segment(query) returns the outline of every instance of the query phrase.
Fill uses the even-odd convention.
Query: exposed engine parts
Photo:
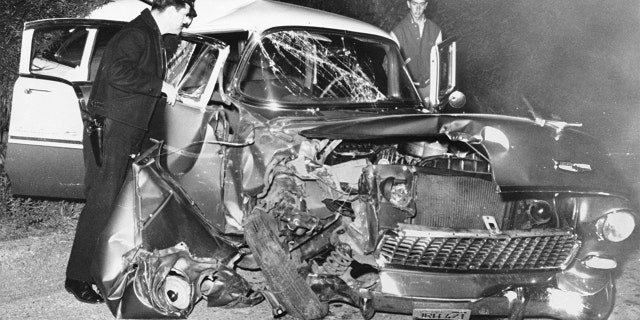
[[[351,252],[351,248],[348,244],[342,243],[337,243],[334,250],[327,257],[322,265],[322,273],[340,276],[344,274],[348,269],[353,259]]]
[[[444,138],[427,141],[412,141],[395,144],[388,144],[383,141],[379,144],[367,142],[342,141],[326,158],[326,164],[331,166],[350,161],[361,159],[365,159],[372,164],[391,165],[406,165],[418,167],[439,168],[449,170],[470,171],[484,173],[490,173],[491,169],[486,157],[477,150],[464,143],[457,141],[450,141]]]

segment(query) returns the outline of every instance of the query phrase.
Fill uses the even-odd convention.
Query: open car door
[[[123,22],[83,19],[55,19],[25,23],[19,69],[19,77],[14,86],[6,166],[6,170],[12,180],[12,193],[20,195],[65,198],[84,198],[84,168],[82,146],[83,127],[81,111],[86,105],[104,50],[108,42],[123,26]],[[170,41],[176,46],[171,51],[175,53],[169,60],[169,70],[166,80],[179,87],[179,110],[204,110],[209,102],[218,72],[225,59],[217,59],[217,52],[226,47],[223,43],[213,39],[194,35],[187,35],[180,41]],[[197,68],[187,73],[199,57],[205,67],[210,63],[210,68]],[[207,71],[198,77],[193,73],[200,70]],[[180,128],[193,128],[192,123]],[[160,126],[173,124],[161,121]],[[197,89],[195,81],[202,81]],[[216,52],[216,57],[212,59],[212,52]]]
[[[19,76],[14,86],[10,122],[6,169],[11,179],[13,193],[19,195],[71,198],[83,198],[83,168],[82,143],[83,125],[81,119],[81,108],[85,105],[106,44],[117,31],[121,29],[123,23],[110,21],[75,19],[57,19],[30,22],[25,24],[22,41],[19,69]]]
[[[455,103],[450,103],[458,97],[459,92],[455,91],[457,83],[456,74],[456,43],[453,37],[433,46],[430,55],[431,64],[430,71],[430,84],[429,102],[432,107],[440,108],[443,103],[447,103],[456,108],[462,107]]]
[[[215,90],[223,85],[218,82],[229,52],[229,46],[218,40],[202,36],[185,34],[177,47],[176,52],[170,60],[167,81],[175,85],[178,90],[178,97],[174,105],[156,109],[149,126],[149,136],[162,144],[157,160],[162,172],[168,173],[190,197],[194,204],[201,208],[216,208],[205,213],[205,219],[212,225],[224,231],[226,223],[224,214],[217,214],[223,211],[223,172],[226,159],[224,146],[227,141],[225,134],[228,129],[228,122],[225,116],[222,90]]]

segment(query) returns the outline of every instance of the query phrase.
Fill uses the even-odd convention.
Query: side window
[[[187,37],[174,42],[170,42],[165,39],[165,48],[168,59],[167,70],[165,77],[165,81],[175,86],[178,90],[178,101],[183,103],[192,107],[203,108],[207,106],[210,101],[214,90],[217,84],[218,77],[229,54],[229,47],[223,42],[219,40],[211,38],[207,40]]]
[[[193,101],[200,101],[204,93],[218,59],[219,50],[216,48],[207,46],[199,56],[189,71],[187,75],[181,82],[178,87],[178,93],[183,99],[187,99]],[[209,97],[205,98],[208,102]]]
[[[79,80],[86,80],[86,74],[82,74],[79,67],[81,62],[89,31],[85,28],[53,27],[54,28],[42,29],[36,30],[33,37],[32,51],[30,65],[30,72],[34,74],[58,77],[72,81]]]
[[[249,33],[245,31],[240,32],[236,32],[220,33],[208,34],[209,37],[215,38],[229,45],[229,55],[227,59],[223,68],[223,73],[224,79],[227,79],[226,83],[228,84],[231,82],[232,74],[235,70],[238,65],[244,50],[249,37]]]
[[[182,79],[186,71],[187,67],[193,64],[192,58],[193,54],[196,49],[196,44],[185,41],[180,41],[175,50],[170,50],[175,53],[170,54],[168,62],[166,75],[165,80],[166,81],[176,87]]]

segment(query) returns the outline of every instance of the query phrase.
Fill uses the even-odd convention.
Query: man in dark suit
[[[90,269],[97,239],[111,214],[111,208],[131,166],[131,156],[139,153],[154,109],[176,102],[177,89],[164,81],[167,59],[162,35],[180,34],[183,28],[189,25],[195,15],[194,0],[154,0],[151,9],[146,9],[114,36],[106,48],[90,95],[88,109],[92,119],[100,119],[102,134],[101,144],[86,129],[83,139],[85,170],[85,189],[86,203],[79,217],[74,241],[66,271],[65,289],[82,302],[99,303],[105,301],[94,289]]]

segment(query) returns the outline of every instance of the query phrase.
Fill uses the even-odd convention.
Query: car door
[[[84,169],[82,150],[82,134],[84,130],[81,113],[87,102],[106,44],[124,26],[123,22],[83,19],[51,19],[32,22],[25,24],[20,60],[19,75],[14,88],[5,168],[12,182],[12,192],[17,195],[84,199],[83,189]],[[172,47],[166,81],[179,87],[179,100],[174,110],[184,115],[167,117],[168,121],[159,121],[159,126],[165,126],[161,132],[172,132],[161,140],[172,141],[179,137],[187,137],[198,126],[191,123],[184,123],[186,113],[200,114],[207,108],[219,73],[228,53],[228,47],[221,41],[196,35],[185,35],[182,40],[171,36],[165,43]],[[202,67],[194,68],[198,58]],[[156,119],[163,117],[162,112],[157,112]]]
[[[92,82],[100,62],[102,51],[111,37],[122,27],[123,23],[80,19],[51,19],[26,23],[24,27],[19,66],[19,76],[14,85],[7,151],[6,170],[12,182],[12,190],[14,194],[20,195],[71,198],[83,198],[83,189],[82,124],[80,111],[88,98]]]
[[[433,46],[430,55],[431,62],[430,71],[430,82],[429,103],[431,107],[439,106],[444,102],[446,97],[449,97],[450,105],[456,107],[456,102],[452,103],[451,99],[457,98],[457,95],[450,96],[456,88],[457,82],[456,73],[457,63],[457,44],[454,38],[449,38]]]
[[[229,142],[220,136],[219,124],[224,113],[225,105],[220,94],[224,95],[219,88],[218,79],[221,75],[223,66],[229,53],[229,47],[223,42],[207,37],[192,35],[184,35],[174,55],[170,60],[167,82],[174,84],[178,90],[178,98],[174,105],[156,109],[149,130],[150,137],[157,141],[162,141],[162,147],[158,160],[165,171],[175,179],[190,198],[193,204],[200,208],[208,222],[220,230],[224,230],[230,222],[237,221],[228,216],[223,206],[223,191],[222,185],[225,159],[225,145]]]

